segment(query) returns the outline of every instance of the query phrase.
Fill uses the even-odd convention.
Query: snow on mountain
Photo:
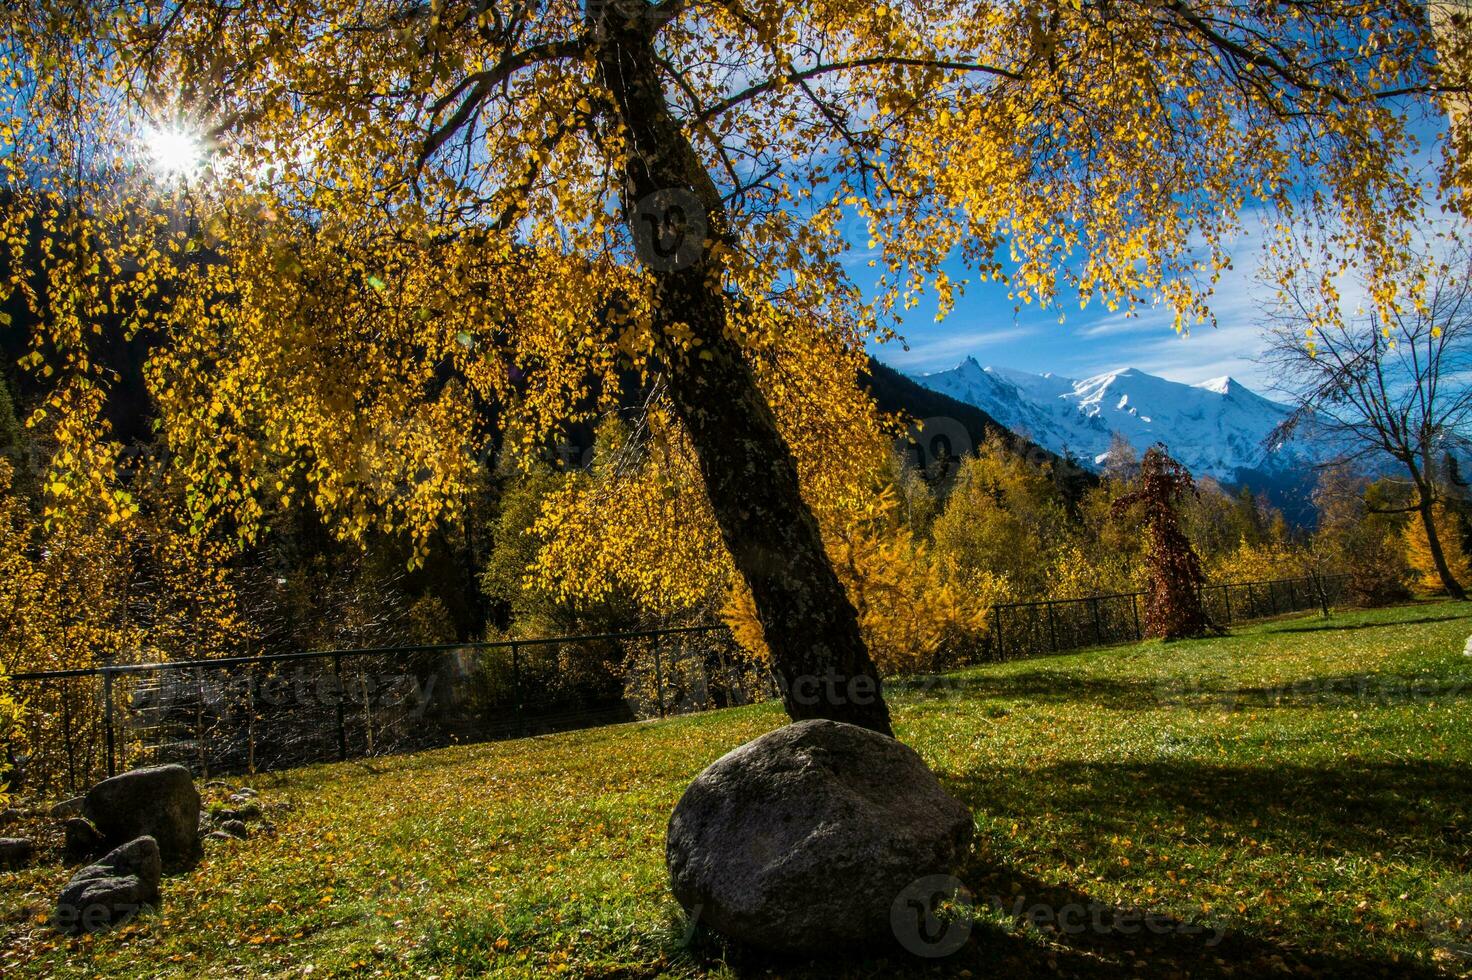
[[[1119,432],[1140,452],[1160,441],[1194,473],[1231,483],[1240,470],[1283,470],[1308,462],[1310,454],[1295,443],[1270,451],[1263,442],[1290,410],[1252,391],[1230,377],[1214,378],[1196,385],[1181,384],[1131,368],[1079,380],[996,367],[983,367],[972,357],[951,370],[911,376],[922,385],[978,407],[1009,428],[1057,453],[1071,453],[1085,464],[1101,465],[1105,460],[1112,433]]]

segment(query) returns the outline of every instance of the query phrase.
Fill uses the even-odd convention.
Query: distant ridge
[[[1193,386],[1171,381],[1131,367],[1080,380],[982,365],[970,357],[951,370],[910,376],[916,384],[981,410],[992,423],[1002,425],[1054,452],[1076,456],[1083,465],[1096,468],[1104,464],[1113,434],[1122,434],[1139,452],[1160,441],[1197,476],[1209,476],[1223,483],[1239,483],[1250,473],[1258,482],[1265,475],[1299,472],[1321,459],[1308,443],[1269,444],[1270,436],[1291,410],[1256,393],[1229,376],[1217,377]]]
[[[1056,462],[1061,458],[1058,454],[1016,433],[983,409],[927,387],[870,356],[868,377],[861,379],[871,392],[879,409],[886,414],[898,414],[917,420],[941,418],[952,419],[964,428],[973,446],[979,446],[989,437],[997,438],[1012,451],[1035,459]],[[1070,466],[1071,482],[1085,484],[1097,482],[1093,475],[1077,466]]]

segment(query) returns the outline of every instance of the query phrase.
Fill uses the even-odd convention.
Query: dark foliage
[[[1204,608],[1201,591],[1206,579],[1198,557],[1181,527],[1177,504],[1185,495],[1197,495],[1195,482],[1187,469],[1167,454],[1163,446],[1155,445],[1146,452],[1141,465],[1141,482],[1138,489],[1117,499],[1112,506],[1116,516],[1125,513],[1136,504],[1142,505],[1148,548],[1147,554],[1148,580],[1145,610],[1145,635],[1152,638],[1175,639],[1204,635],[1212,629]]]

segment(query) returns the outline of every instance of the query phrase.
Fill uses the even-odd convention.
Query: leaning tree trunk
[[[1465,590],[1457,580],[1446,560],[1435,523],[1434,509],[1429,494],[1422,490],[1418,509],[1426,535],[1428,550],[1443,586],[1452,599],[1463,600],[1467,598]]]
[[[815,518],[801,496],[795,460],[738,344],[727,335],[727,308],[719,266],[709,245],[730,240],[722,203],[711,178],[665,101],[647,21],[618,12],[618,0],[589,6],[597,21],[599,67],[629,144],[623,186],[625,218],[637,241],[650,241],[657,254],[640,254],[655,277],[655,336],[672,337],[671,325],[684,323],[699,345],[682,349],[667,344],[664,359],[672,404],[694,447],[704,484],[724,541],[749,588],[791,719],[827,718],[893,734],[879,679],[860,632],[856,613],[828,559]]]

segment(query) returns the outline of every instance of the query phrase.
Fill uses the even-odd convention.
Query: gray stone
[[[851,725],[814,719],[789,725],[737,748],[712,764],[687,788],[669,821],[666,856],[674,896],[693,917],[738,941],[778,951],[797,952],[892,943],[891,915],[897,899],[920,878],[951,873],[963,858],[975,829],[969,809],[946,793],[919,755],[897,740]]]
[[[248,829],[245,823],[239,820],[225,820],[220,823],[219,830],[241,840],[248,838]]]
[[[138,913],[144,906],[158,904],[162,864],[158,844],[150,837],[144,836],[115,848],[97,862],[79,870],[61,891],[53,918],[54,928],[70,934],[95,932],[123,923]]]
[[[7,869],[15,869],[25,866],[30,860],[34,852],[34,846],[32,840],[25,838],[0,838],[0,868]]]
[[[226,832],[219,830],[211,832],[205,836],[204,840],[215,841],[234,842],[240,839]]]
[[[105,848],[105,838],[92,823],[83,817],[73,817],[66,820],[63,825],[64,841],[64,851],[68,859],[73,861],[86,859],[101,853]]]
[[[262,814],[262,809],[258,803],[248,802],[244,805],[224,810],[219,813],[219,818],[223,820],[236,820],[247,821],[259,819]]]
[[[52,806],[49,813],[52,818],[59,820],[64,820],[81,814],[84,800],[84,796],[79,796],[61,801]]]
[[[191,868],[203,854],[198,837],[199,794],[187,769],[177,764],[130,771],[100,782],[86,794],[82,813],[93,822],[109,844],[113,845],[142,836],[152,836],[157,842],[164,866],[171,871]]]
[[[258,819],[262,814],[262,808],[259,802],[252,798],[232,797],[230,801],[236,805],[226,811],[234,816],[231,818],[245,820]]]

